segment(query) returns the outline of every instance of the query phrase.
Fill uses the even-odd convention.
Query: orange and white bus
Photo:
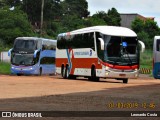
[[[93,26],[95,27],[90,27],[77,30],[65,33],[59,34],[58,36],[56,52],[56,71],[57,73],[62,75],[63,78],[75,78],[78,76],[83,76],[88,78],[91,80],[95,81],[99,81],[99,78],[111,78],[119,80],[123,80],[123,83],[128,83],[128,78],[137,78],[139,74],[139,62],[140,54],[139,47],[136,33],[128,28],[112,26]]]

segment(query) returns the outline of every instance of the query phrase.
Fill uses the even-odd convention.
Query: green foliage
[[[142,19],[136,18],[132,23],[131,27],[132,27],[133,30],[137,33],[144,31],[144,21],[140,20]]]
[[[15,6],[19,6],[23,3],[22,2],[21,0],[5,0],[6,5],[11,6],[9,7]]]
[[[95,14],[91,17],[98,18],[105,20],[107,17],[108,16],[106,12],[104,11],[97,11],[99,12],[95,12],[97,13]]]
[[[0,41],[0,52],[3,51],[7,51],[12,47],[8,45],[3,42],[1,38]]]
[[[0,74],[10,74],[10,70],[11,66],[10,63],[0,62]]]
[[[4,0],[0,0],[0,9],[4,7],[6,5],[6,1]]]
[[[138,33],[137,32],[138,38],[138,39],[144,42],[146,47],[147,48],[151,48],[153,43],[151,42],[153,42],[152,39],[150,39],[148,34],[146,32],[142,31]]]
[[[149,20],[149,19],[145,21],[144,30],[147,34],[148,32],[149,38],[155,38],[153,37],[159,33],[159,28],[157,24],[158,23],[152,20]]]
[[[132,22],[132,28],[138,35],[138,39],[142,40],[145,44],[147,49],[152,49],[154,36],[158,35],[160,31],[159,26],[158,28],[157,22],[153,21],[154,20],[149,20],[149,19],[145,21],[142,20],[138,18],[136,18],[135,21]]]
[[[27,19],[27,15],[23,12],[17,9],[13,11],[7,10],[8,9],[4,10],[0,10],[0,31],[1,41],[2,39],[3,43],[8,44],[12,44],[14,40],[16,37],[25,36],[32,36],[33,34],[31,27],[31,26],[28,21]]]
[[[27,13],[28,17],[32,24],[33,23],[36,21],[40,21],[41,9],[41,0],[33,0],[35,1],[31,0],[23,0],[23,2],[22,6],[21,6],[23,11],[26,13]]]
[[[115,8],[110,9],[112,10],[108,10],[108,16],[106,21],[108,25],[116,26],[120,26],[121,19],[120,15]]]
[[[23,3],[21,7],[24,12],[26,12],[29,18],[29,19],[34,26],[34,24],[35,22],[40,23],[41,17],[41,8],[42,0],[23,0]],[[61,3],[60,0],[44,0],[44,8],[43,12],[44,16],[44,21],[48,21],[53,20],[59,18],[62,14],[61,10],[62,10],[61,4],[59,3]]]
[[[92,18],[88,18],[88,19],[84,21],[84,25],[87,27],[89,27],[99,25],[106,25],[106,23],[103,19],[96,17],[90,17]]]
[[[64,14],[75,15],[79,18],[85,17],[84,18],[88,17],[89,13],[88,8],[88,2],[85,0],[64,0],[63,3],[63,10]]]
[[[145,50],[143,54],[142,52],[140,55],[140,64],[141,66],[139,67],[144,68],[152,69],[153,58],[152,60],[153,56],[153,51],[148,49],[149,50]]]
[[[83,24],[83,23],[82,19],[79,19],[78,16],[74,15],[64,15],[61,22],[62,25],[66,31],[69,31],[80,28],[79,26]]]
[[[111,10],[108,10],[108,13],[103,12],[105,11],[100,11],[93,15],[92,17],[96,19],[100,19],[104,21],[107,25],[116,26],[120,26],[120,22],[121,20],[120,15],[115,8],[111,8]]]

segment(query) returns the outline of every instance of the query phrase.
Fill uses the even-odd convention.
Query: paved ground
[[[142,75],[137,79],[129,79],[129,84],[124,84],[120,81],[108,79],[103,79],[99,82],[92,82],[87,80],[83,78],[79,78],[76,80],[67,80],[63,79],[59,76],[14,76],[0,75],[0,111],[136,111],[141,110],[145,111],[147,110],[152,111],[156,111],[160,110],[160,80],[156,80],[148,76]],[[58,120],[73,119],[77,120],[77,119],[81,120],[82,118],[57,118],[53,118]],[[87,120],[90,119],[97,120],[106,119],[108,118],[83,118]],[[138,118],[139,120],[143,120],[145,118]],[[42,118],[45,119],[54,119],[52,118]],[[130,120],[134,118],[126,118]],[[120,119],[124,120],[124,118],[118,118]],[[111,118],[116,120],[117,118]],[[157,118],[151,118],[154,119],[159,119]]]

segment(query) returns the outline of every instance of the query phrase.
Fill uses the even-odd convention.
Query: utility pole
[[[43,14],[44,4],[44,0],[42,0],[41,11],[41,24],[40,33],[42,36],[43,32]]]

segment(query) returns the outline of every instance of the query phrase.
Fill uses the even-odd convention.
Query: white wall
[[[1,52],[0,53],[0,61],[5,62],[10,62],[10,57],[8,55],[8,50],[7,52],[5,51]]]

